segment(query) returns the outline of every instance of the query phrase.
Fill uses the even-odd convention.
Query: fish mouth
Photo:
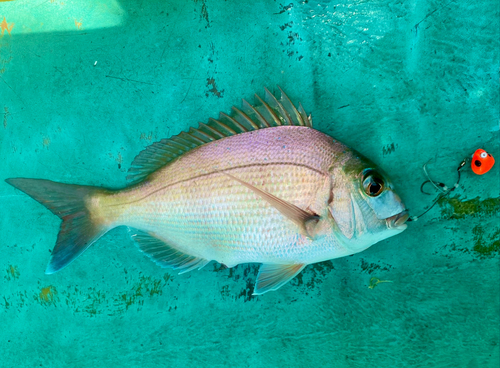
[[[406,222],[409,218],[409,215],[407,210],[405,210],[400,213],[395,215],[388,218],[386,218],[386,223],[388,228],[390,229],[394,229],[403,230],[407,228]]]

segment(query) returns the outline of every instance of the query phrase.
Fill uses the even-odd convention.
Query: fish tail
[[[74,260],[98,239],[112,228],[99,219],[99,216],[94,216],[95,200],[99,194],[104,194],[110,192],[100,188],[87,186],[65,184],[41,179],[13,178],[5,179],[7,183],[24,192],[43,205],[63,220],[52,255],[46,270],[46,274],[52,274],[62,269]]]

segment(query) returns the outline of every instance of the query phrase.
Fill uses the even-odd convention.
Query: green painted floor
[[[0,1],[0,293],[0,367],[438,367],[497,368],[500,363],[500,214],[499,79],[500,8],[497,0],[471,1],[292,1],[284,3],[270,0],[241,1],[43,0]],[[279,290],[256,298],[250,295],[258,266],[242,265],[230,270],[211,264],[201,271],[180,275],[157,267],[136,249],[123,228],[110,232],[69,267],[54,275],[43,274],[58,233],[59,219],[30,198],[3,182],[8,177],[31,177],[118,188],[126,185],[126,172],[134,157],[148,144],[180,132],[225,110],[277,84],[312,114],[315,127],[365,154],[391,175],[413,216],[423,210],[434,197],[420,194],[420,185],[426,179],[421,166],[431,159],[428,169],[434,179],[453,185],[458,163],[482,146],[499,161],[490,173],[480,177],[465,168],[460,186],[448,200],[444,200],[402,234],[382,242],[357,255],[308,266],[303,274]]]

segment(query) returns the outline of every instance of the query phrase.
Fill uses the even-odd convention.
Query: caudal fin
[[[66,184],[39,179],[13,178],[5,179],[7,183],[24,192],[43,205],[63,220],[61,225],[56,244],[53,250],[46,272],[49,275],[62,269],[74,260],[99,238],[106,233],[109,229],[102,224],[93,222],[88,207],[89,200],[97,193],[106,191],[95,187]]]

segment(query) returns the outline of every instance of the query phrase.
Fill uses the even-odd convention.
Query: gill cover
[[[361,173],[350,178],[354,173],[347,174],[339,171],[335,173],[336,179],[332,195],[333,199],[329,210],[337,225],[342,234],[349,240],[359,239],[366,236],[370,236],[380,240],[389,236],[383,234],[387,229],[387,225],[385,219],[392,217],[405,211],[405,207],[398,195],[392,190],[392,185],[384,176],[374,169],[369,168],[361,171]],[[361,240],[360,244],[365,242]]]

